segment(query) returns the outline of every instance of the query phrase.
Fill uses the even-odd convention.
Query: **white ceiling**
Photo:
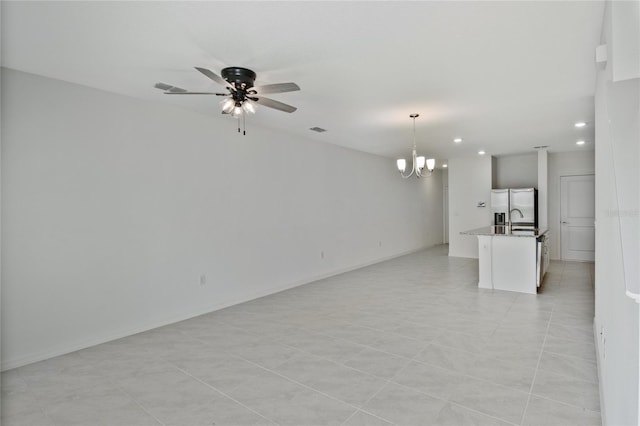
[[[383,2],[246,2],[14,2],[2,1],[2,66],[169,105],[192,109],[211,116],[223,131],[236,138],[234,119],[219,114],[219,98],[207,96],[166,96],[152,86],[159,81],[192,90],[222,90],[192,67],[206,67],[219,74],[222,67],[234,65],[253,69],[258,75],[256,84],[296,81],[302,91],[269,95],[273,98],[300,108],[291,115],[262,107],[247,120],[247,131],[258,132],[263,127],[390,157],[408,156],[411,148],[411,113],[421,113],[416,122],[419,153],[442,159],[476,154],[482,148],[491,156],[531,152],[536,145],[548,145],[551,152],[593,148],[593,98],[595,82],[594,50],[598,43],[604,8],[602,1],[462,2],[391,1]],[[329,130],[320,135],[307,130],[315,125]],[[573,127],[575,121],[586,121],[590,124],[582,130]],[[577,139],[586,139],[586,147],[575,147]],[[453,137],[463,137],[462,144],[453,144]]]

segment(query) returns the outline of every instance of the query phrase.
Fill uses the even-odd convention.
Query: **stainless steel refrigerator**
[[[538,200],[538,196],[537,189],[533,188],[511,188],[509,191],[509,199],[510,203],[509,208],[509,219],[511,225],[530,226],[538,227],[538,208],[537,204]]]
[[[493,189],[491,192],[491,199],[492,225],[514,225],[519,226],[538,227],[538,222],[537,189],[533,188],[512,188],[508,189]]]

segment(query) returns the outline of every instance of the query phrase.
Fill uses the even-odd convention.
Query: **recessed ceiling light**
[[[449,166],[447,164],[443,164],[442,166],[443,168],[447,168]]]
[[[462,138],[455,138],[453,141],[456,143],[458,143],[462,142]]]
[[[483,150],[477,152],[479,153],[477,154],[481,155],[485,155],[485,151],[481,151]]]
[[[583,140],[579,140],[581,141],[577,141],[576,144],[577,145],[584,145],[585,143],[585,141]]]
[[[573,125],[577,128],[581,128],[586,126],[586,122],[577,122]]]

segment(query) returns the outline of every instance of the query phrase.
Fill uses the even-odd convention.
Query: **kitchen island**
[[[466,235],[474,235],[478,237],[479,251],[479,288],[513,291],[531,294],[536,294],[544,276],[548,262],[546,239],[547,229],[530,228],[526,227],[520,228],[508,226],[489,226],[466,231],[460,233]]]

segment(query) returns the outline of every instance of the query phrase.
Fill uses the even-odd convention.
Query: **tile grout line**
[[[32,394],[31,387],[27,381],[22,378],[22,374],[18,373],[18,378],[24,385],[30,398],[34,401],[36,401],[37,406],[39,411],[44,417],[46,419],[50,421],[52,425],[57,425],[57,424],[46,411],[39,402],[37,398]],[[2,423],[2,417],[0,417],[0,426]],[[2,401],[0,401],[0,406],[3,406]],[[0,391],[4,390],[0,385]],[[4,416],[4,413],[1,415]]]
[[[424,362],[416,359],[427,347],[432,344],[449,349],[458,350],[465,353],[474,354],[472,352],[461,349],[435,343],[432,341],[426,342],[422,340],[412,338],[393,333],[399,336],[425,344],[414,356],[410,358],[397,354],[388,352],[375,347],[323,333],[317,333],[337,340],[359,345],[364,347],[361,351],[351,357],[346,358],[344,362],[348,362],[358,356],[359,354],[368,349],[383,353],[395,357],[407,360],[407,363],[390,378],[386,379],[326,357],[320,356],[307,351],[285,343],[279,343],[282,345],[329,362],[341,367],[345,367],[357,372],[362,373],[374,378],[385,380],[384,385],[363,403],[361,407],[357,407],[352,404],[332,396],[312,387],[299,382],[280,373],[263,366],[241,356],[228,352],[232,356],[255,365],[260,368],[275,374],[293,383],[297,384],[348,405],[357,408],[343,423],[343,425],[360,411],[388,422],[390,421],[366,410],[362,408],[390,384],[396,385],[417,393],[452,404],[477,413],[486,416],[505,422],[514,424],[505,420],[446,399],[429,394],[394,381],[394,378],[408,366],[411,362],[415,362],[434,367],[455,373],[467,378],[484,381],[499,386],[510,388],[511,387],[475,377],[468,374],[455,371],[437,365]],[[376,331],[385,331],[346,322],[348,324]],[[464,335],[466,333],[456,333]],[[208,342],[202,342],[208,344]]]
[[[23,379],[20,377],[19,379],[23,382],[26,388],[27,392],[32,399],[32,400],[36,401],[38,411],[47,419],[51,422],[52,425],[58,425],[58,423],[54,421],[44,408],[45,407],[42,407],[37,398],[32,394],[31,387],[28,382]],[[2,421],[1,417],[0,420],[0,426],[2,422]],[[2,405],[2,401],[0,401],[0,406]]]
[[[125,396],[160,425],[162,426],[166,426],[165,423],[160,420],[146,409],[137,399],[133,397],[121,387],[118,383],[113,381],[111,377],[104,377],[102,373],[93,366],[91,366],[90,370],[106,380],[112,386]],[[48,413],[46,409],[41,405],[39,401],[36,397],[32,395],[31,386],[27,381],[21,378],[20,380],[24,382],[28,392],[36,402],[38,410],[54,425],[61,425],[55,421]]]
[[[533,394],[533,387],[535,383],[535,379],[539,370],[540,361],[544,352],[544,344],[553,319],[553,312],[552,312],[544,339],[542,351],[539,358],[538,364],[530,390],[529,398],[527,402],[527,406],[521,422],[524,421],[524,417],[526,413],[531,396],[535,395],[536,397],[561,404],[569,407],[581,409],[581,410],[590,412],[600,414],[600,410],[596,410],[576,405],[541,395]],[[593,361],[580,357],[548,351],[548,353],[558,356],[571,358],[575,358],[577,360],[593,363]],[[573,380],[588,382],[588,383],[597,384],[591,381],[568,376],[562,373],[554,373]],[[564,264],[561,274],[560,283],[563,281],[564,273]],[[579,327],[564,326],[571,328],[577,328]],[[568,340],[575,341],[571,339],[566,339]]]
[[[347,362],[355,357],[365,350],[370,349],[393,356],[407,359],[407,357],[399,354],[393,353],[362,343],[340,337],[324,332],[311,331],[303,328],[293,327],[311,334],[317,334],[334,339],[340,342],[344,342],[355,345],[362,346],[362,348],[358,353],[351,356],[352,357],[345,358],[344,362]],[[432,342],[425,342],[419,339],[417,339],[387,331],[373,328],[366,326],[361,326],[353,323],[343,322],[349,326],[353,326],[365,328],[379,332],[394,334],[399,337],[401,337],[421,343],[429,344]],[[335,360],[321,355],[318,355],[308,351],[286,343],[278,343],[277,340],[274,344],[285,346],[329,361],[336,362]],[[197,337],[189,335],[189,337],[199,341],[208,345],[211,345],[207,341]],[[247,331],[245,328],[236,327],[243,331]],[[259,334],[250,333],[259,338]]]
[[[170,363],[172,367],[189,377],[204,385],[209,388],[217,392],[223,396],[229,399],[262,418],[277,425],[281,424],[265,416],[246,405],[231,396],[225,392],[206,382],[197,377],[185,370],[179,367],[172,363]]]
[[[517,424],[511,422],[477,410],[471,407],[468,407],[456,402],[433,395],[400,383],[394,380],[400,373],[406,369],[411,362],[416,362],[421,364],[438,368],[458,374],[465,378],[471,378],[475,380],[485,381],[475,377],[432,364],[422,362],[416,359],[424,350],[428,344],[413,357],[400,369],[374,394],[361,406],[364,407],[383,390],[390,384],[392,384],[428,397],[442,401],[446,404],[454,405],[475,413],[517,426]],[[342,426],[360,411],[393,424],[390,420],[388,420],[362,408],[351,415],[348,419],[343,422]],[[444,408],[444,405],[438,413],[438,416]],[[498,384],[497,385],[506,387],[506,386]],[[494,384],[494,383],[486,381],[486,382]]]
[[[416,357],[409,358],[405,356],[390,352],[365,344],[356,342],[327,334],[317,333],[336,340],[360,346],[363,348],[357,353],[340,361],[335,360],[324,356],[315,354],[304,349],[299,348],[286,343],[272,343],[274,344],[289,348],[333,363],[350,369],[379,379],[386,380],[387,379],[356,368],[348,365],[345,363],[352,360],[363,352],[368,349],[383,353],[387,355],[411,361]],[[223,351],[231,356],[256,364],[262,368],[266,368],[250,360],[246,359],[241,356],[227,350]],[[418,352],[418,354],[421,352],[429,345],[433,342],[427,342],[417,339],[410,339],[425,344]],[[210,342],[194,336],[188,336],[208,346],[211,346]]]
[[[119,390],[133,401],[140,409],[151,417],[156,421],[157,421],[159,425],[164,426],[166,426],[166,423],[165,423],[159,419],[145,408],[143,404],[134,397],[132,396],[118,384],[110,380],[112,379],[108,379],[111,383],[115,385]]]
[[[283,374],[256,363],[252,361],[241,357],[239,358],[254,365],[262,369],[278,376],[292,383],[296,384],[314,392],[322,395],[336,401],[349,406],[356,409],[354,413],[358,411],[360,408],[351,403],[342,400],[338,398],[316,389],[310,386],[303,383],[297,381],[284,375]]]
[[[407,363],[401,368],[382,385],[380,389],[368,398],[361,406],[364,407],[381,392],[391,383],[397,384],[393,380],[400,372],[404,371],[409,364],[424,350],[424,348],[415,355],[410,359],[408,359]],[[377,418],[383,419],[393,425],[393,422],[368,411],[360,409],[354,413],[347,419],[341,425],[343,426],[359,411],[372,415]],[[426,343],[425,348],[429,345]]]
[[[166,426],[166,424],[150,412],[138,399],[134,397],[128,392],[124,389],[120,385],[117,381],[114,381],[111,377],[107,377],[107,380],[125,395],[133,401],[141,410],[147,414],[162,426]],[[161,359],[163,358],[158,358]]]
[[[261,369],[276,375],[290,382],[298,385],[336,401],[356,409],[345,422],[358,412],[362,408],[333,396],[286,376],[279,372],[271,369],[239,355],[227,352],[231,356],[249,363]],[[197,377],[177,366],[170,361],[166,361],[176,369],[220,393],[230,399],[264,418],[277,424],[274,420],[268,418],[247,406],[221,390],[203,381]],[[392,379],[385,379],[349,366],[341,364],[329,359],[318,357],[324,360],[360,373],[362,373],[374,378],[386,380],[380,389],[361,406],[364,406],[372,398],[376,395],[390,383]],[[300,351],[313,356],[317,356],[304,351]],[[412,360],[408,360],[407,365],[410,361]],[[404,367],[396,373],[401,371]],[[401,357],[405,359],[406,357]]]
[[[437,368],[460,375],[466,379],[470,379],[477,380],[507,388],[512,389],[511,387],[472,376],[466,372],[462,372],[451,370],[450,369],[418,360],[417,358],[424,350],[426,347],[413,357],[408,364],[396,373],[389,381],[396,385],[412,391],[417,392],[423,395],[440,400],[445,401],[445,405],[448,403],[476,413],[488,417],[517,426],[516,424],[504,419],[480,411],[474,408],[466,406],[451,400],[449,397],[445,399],[402,384],[394,381],[393,380],[399,373],[406,369],[410,362],[416,362],[420,364]],[[467,351],[461,350],[463,352]]]
[[[528,395],[526,404],[524,409],[520,420],[520,424],[523,424],[528,408],[531,399],[533,388],[535,384],[539,369],[540,364],[544,350],[548,333],[553,317],[553,311],[552,311],[548,321],[544,339],[543,340],[535,370],[533,378],[530,387]]]
[[[243,404],[233,398],[220,390],[203,381],[197,377],[191,374],[187,371],[179,367],[173,362],[165,356],[160,356],[156,359],[165,363],[172,368],[193,379],[211,389],[225,396],[257,415],[266,420],[279,425],[278,423],[264,416]],[[142,410],[148,414],[162,426],[166,426],[166,424],[148,411],[137,399],[133,397],[121,387],[118,383],[114,382],[110,379],[107,379],[139,406]],[[202,340],[184,333],[180,330],[177,332],[196,341],[204,343]]]
[[[546,351],[549,353],[558,356],[577,360],[585,362],[588,362],[592,364],[596,364],[597,361],[573,355],[570,355],[557,352],[553,351]],[[589,381],[589,380],[580,379],[580,380]]]
[[[369,376],[378,379],[387,380],[384,378],[345,364],[347,362],[351,360],[369,348],[385,354],[400,358],[407,359],[405,357],[376,349],[362,344],[357,344],[364,347],[358,353],[350,357],[346,358],[344,362],[339,362],[333,359],[312,353],[302,349],[284,343],[278,344],[278,345],[298,351],[306,355],[309,355],[332,363]],[[248,362],[268,371],[272,371],[272,370],[253,361],[235,353],[224,350],[225,354],[238,359]],[[199,341],[208,345],[209,343],[200,339]],[[347,341],[345,341],[351,343],[353,342]],[[284,362],[290,361],[288,360]]]
[[[421,340],[407,337],[400,335],[399,336],[423,343],[423,347],[416,355],[411,358],[389,352],[364,344],[334,336],[330,334],[321,333],[317,333],[337,340],[359,345],[365,347],[360,353],[367,349],[374,350],[388,355],[407,360],[407,363],[395,374],[389,380],[381,377],[322,356],[317,355],[307,351],[285,343],[277,343],[280,345],[288,347],[301,352],[333,363],[370,376],[376,378],[381,379],[386,381],[382,388],[366,401],[362,406],[364,406],[390,383],[403,387],[429,397],[441,400],[488,417],[509,423],[507,420],[494,416],[446,399],[429,394],[393,381],[393,379],[413,361],[422,364],[446,370],[460,375],[466,378],[477,380],[494,385],[511,389],[522,392],[519,389],[489,380],[473,376],[464,371],[464,373],[426,362],[416,359],[419,354],[423,352],[426,347],[432,344],[437,346],[470,354],[476,353],[461,349],[435,343],[433,341],[425,342]],[[303,386],[309,389],[322,394],[343,403],[353,406],[353,404],[348,403],[309,386],[298,382],[290,378],[250,360],[244,358],[230,352],[226,352],[232,356],[255,365],[267,371],[271,372],[292,382]],[[386,332],[386,331],[373,328],[369,326],[364,326],[348,322],[343,323],[375,331],[379,331]],[[510,311],[515,303],[516,299],[515,297],[500,321],[502,321]],[[353,417],[359,411],[379,417],[374,414],[362,409],[363,408],[359,407],[349,418]],[[202,340],[193,336],[189,336],[208,345],[210,344],[206,341]],[[500,325],[498,322],[491,335],[493,335]],[[343,362],[347,362],[358,355],[357,353]],[[547,331],[549,326],[551,318],[551,316],[547,325]],[[544,348],[544,339],[541,347]],[[539,364],[541,354],[538,360]],[[466,333],[458,333],[463,335]],[[240,328],[235,326],[233,328]]]
[[[536,394],[532,394],[532,396],[554,402],[568,407],[575,408],[579,409],[583,411],[590,412],[596,414],[601,414],[601,411],[592,409],[569,403],[549,397],[541,395]]]

